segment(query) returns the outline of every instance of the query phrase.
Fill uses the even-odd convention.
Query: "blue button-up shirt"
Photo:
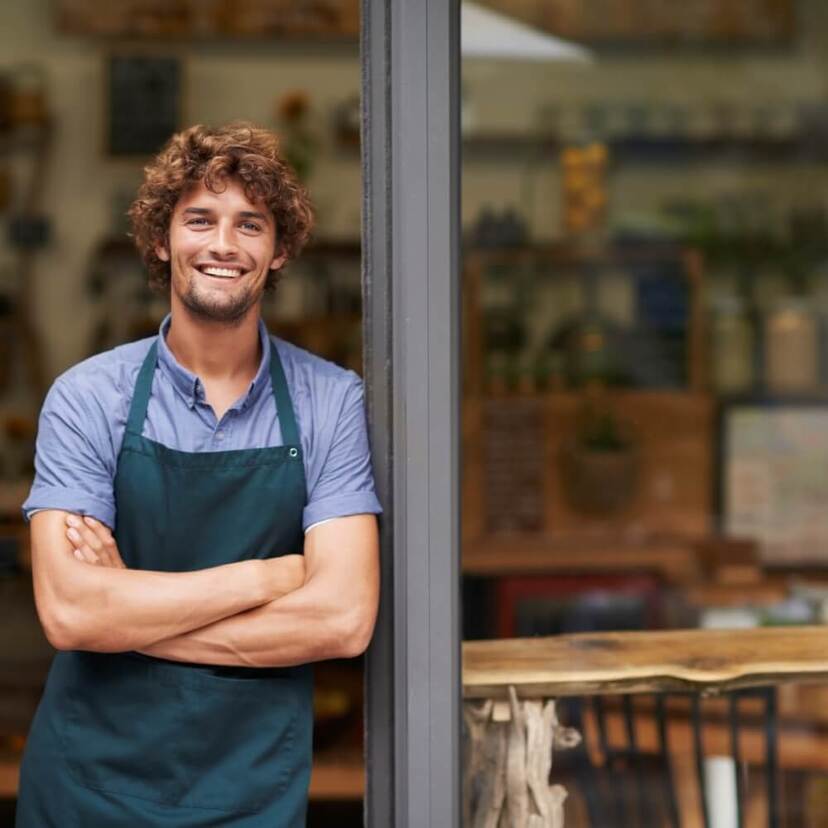
[[[35,479],[22,511],[27,519],[38,509],[59,509],[90,515],[112,527],[116,519],[113,483],[137,374],[152,342],[158,340],[158,357],[143,435],[176,451],[203,452],[271,447],[283,444],[269,373],[270,358],[269,335],[263,322],[259,324],[263,358],[249,388],[218,421],[205,396],[202,380],[179,364],[165,342],[171,316],[162,321],[159,336],[124,345],[85,360],[58,377],[48,393],[40,415],[35,458]],[[301,437],[307,485],[307,502],[302,519],[305,530],[322,521],[343,516],[382,511],[375,493],[367,436],[361,379],[356,375],[273,336],[283,366]]]

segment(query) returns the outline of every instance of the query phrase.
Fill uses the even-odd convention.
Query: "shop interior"
[[[468,640],[611,631],[818,625],[828,619],[828,70],[828,7],[819,0],[688,0],[680,5],[642,0],[489,0],[462,8],[462,516],[463,636]],[[245,118],[280,131],[285,151],[311,190],[318,224],[309,248],[264,305],[270,331],[361,373],[361,211],[359,5],[355,0],[213,0],[205,3],[134,0],[101,6],[89,0],[34,0],[4,4],[0,16],[0,567],[5,634],[0,639],[0,824],[12,824],[19,758],[51,656],[33,611],[26,528],[19,511],[31,483],[38,408],[54,377],[93,353],[155,333],[168,305],[149,291],[124,216],[148,158],[180,126]],[[362,664],[358,661],[320,665],[317,671],[315,757],[309,825],[362,825]],[[778,692],[779,786],[783,826],[823,825],[828,790],[825,687],[796,684]],[[766,757],[745,748],[745,825],[767,825]],[[574,760],[559,771],[569,779],[566,826],[592,826],[589,777]],[[690,742],[691,709],[681,699],[671,701],[671,721]],[[762,698],[745,700],[748,730],[760,728]],[[698,801],[685,805],[679,789],[683,825],[702,824]],[[616,755],[615,771],[649,770]],[[639,812],[619,824],[655,825]],[[586,765],[609,767],[609,760],[587,756]]]
[[[463,511],[464,635],[466,640],[695,628],[734,630],[824,623],[828,581],[825,462],[826,344],[826,78],[822,44],[828,33],[828,9],[816,2],[691,2],[687,4],[511,2],[510,14],[548,36],[543,60],[528,54],[545,48],[516,29],[512,61],[463,57]],[[825,766],[817,760],[824,737],[825,686],[789,684],[779,688],[773,718],[760,697],[697,704],[686,696],[602,696],[560,703],[558,715],[585,735],[581,755],[553,760],[552,778],[566,782],[565,825],[817,825],[824,818]],[[673,770],[662,776],[666,758],[655,759],[658,727],[665,722]],[[739,702],[746,732],[728,748],[724,736]],[[679,769],[693,764],[696,735],[706,752],[692,785]],[[774,760],[759,739],[768,721],[777,729]],[[667,778],[663,808],[655,790]]]

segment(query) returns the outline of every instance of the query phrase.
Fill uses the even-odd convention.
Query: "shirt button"
[[[217,431],[215,437],[216,435],[216,439],[220,441],[223,440],[224,436],[224,432],[222,431]]]

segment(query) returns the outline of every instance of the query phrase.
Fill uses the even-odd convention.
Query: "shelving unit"
[[[675,275],[680,274],[686,285],[676,289],[686,292],[686,317],[684,338],[686,387],[698,391],[706,388],[704,312],[702,291],[703,269],[701,256],[695,251],[670,243],[659,242],[650,244],[608,244],[590,248],[564,244],[516,246],[512,248],[470,248],[464,256],[464,284],[463,303],[464,325],[464,390],[467,397],[480,398],[486,397],[484,359],[486,348],[483,326],[485,310],[483,296],[487,274],[492,271],[534,272],[536,281],[555,280],[577,274],[587,290],[595,291],[595,280],[610,269],[623,270],[634,282],[645,274],[650,279],[654,269],[665,267]]]
[[[680,164],[720,160],[756,163],[783,162],[787,164],[797,161],[819,162],[828,160],[828,153],[823,145],[797,137],[747,137],[727,136],[690,139],[669,134],[603,139],[615,163]],[[555,133],[538,131],[534,132],[482,131],[463,135],[463,150],[466,157],[474,160],[527,159],[538,156],[551,160],[568,145]]]

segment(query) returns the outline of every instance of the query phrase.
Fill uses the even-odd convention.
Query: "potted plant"
[[[585,400],[579,409],[574,433],[562,443],[559,456],[562,488],[568,502],[575,511],[596,516],[615,514],[627,506],[635,494],[639,476],[639,454],[633,429],[616,415],[608,401],[600,396]]]

